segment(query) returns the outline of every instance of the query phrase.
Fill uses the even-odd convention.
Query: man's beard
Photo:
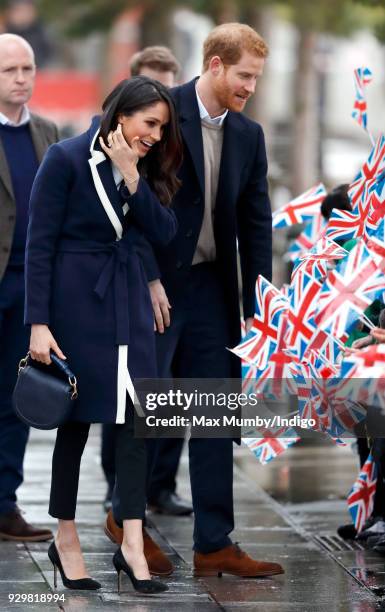
[[[221,81],[223,82],[217,84],[215,88],[216,97],[218,102],[220,106],[231,111],[236,112],[241,112],[244,108],[246,100],[242,104],[242,100],[236,98],[235,95],[236,92],[232,91],[225,80]]]

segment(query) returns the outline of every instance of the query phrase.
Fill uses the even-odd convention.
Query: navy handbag
[[[54,429],[67,420],[74,406],[74,401],[77,397],[77,380],[67,363],[51,352],[52,362],[49,366],[33,361],[28,352],[26,357],[20,361],[18,377],[13,394],[13,404],[15,412],[19,419],[28,426],[43,430]]]

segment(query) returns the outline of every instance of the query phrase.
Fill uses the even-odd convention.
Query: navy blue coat
[[[143,265],[136,246],[144,237],[153,244],[165,245],[174,237],[177,227],[175,214],[161,205],[145,181],[140,179],[137,192],[128,198],[129,212],[125,218],[122,207],[124,202],[114,182],[111,163],[100,149],[97,138],[99,121],[95,119],[89,131],[77,137],[63,141],[50,147],[40,167],[32,189],[26,255],[26,299],[25,324],[41,323],[48,325],[78,379],[79,397],[74,406],[72,419],[88,422],[124,423],[127,392],[133,397],[133,378],[154,377],[156,372],[152,306]]]
[[[255,303],[255,282],[259,273],[271,280],[272,266],[272,221],[267,180],[267,162],[263,131],[260,125],[239,113],[228,112],[224,122],[224,134],[214,221],[214,230],[218,266],[227,298],[227,304],[231,325],[232,346],[240,341],[240,316],[239,289],[237,273],[237,240],[239,249],[242,276],[243,308],[245,318],[253,316]],[[176,236],[169,245],[143,250],[142,255],[149,280],[161,277],[171,304],[179,299],[186,285],[190,268],[201,228],[204,210],[204,162],[201,123],[195,91],[195,80],[172,90],[184,142],[184,158],[180,173],[182,186],[175,196],[173,203],[179,226]],[[234,357],[233,364],[233,377],[240,377],[240,360]]]

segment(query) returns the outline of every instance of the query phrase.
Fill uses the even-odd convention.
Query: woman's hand
[[[51,349],[60,359],[67,359],[57,344],[47,325],[41,324],[33,324],[31,327],[31,333],[29,350],[32,358],[47,365],[51,364],[50,351]]]
[[[123,135],[121,124],[118,124],[117,130],[109,132],[107,137],[108,143],[108,147],[100,136],[99,141],[104,153],[108,156],[118,169],[126,181],[132,182],[135,180],[139,180],[139,174],[137,170],[137,164],[139,159],[138,148],[139,137],[135,137],[130,144],[127,143]]]
[[[170,327],[170,315],[169,311],[171,307],[164,288],[159,279],[150,282],[149,285],[150,294],[154,313],[154,331],[158,331],[160,333],[164,333],[165,327]]]

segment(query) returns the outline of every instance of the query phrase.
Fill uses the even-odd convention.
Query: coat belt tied
[[[128,288],[127,275],[127,263],[130,256],[133,252],[132,241],[130,234],[120,240],[109,243],[100,243],[96,241],[79,241],[71,239],[64,239],[60,241],[57,248],[57,252],[64,253],[93,253],[104,252],[110,255],[101,270],[94,291],[102,301],[104,299],[111,285],[114,297],[115,319],[115,340],[117,345],[125,345],[129,344],[130,327],[129,314]]]

